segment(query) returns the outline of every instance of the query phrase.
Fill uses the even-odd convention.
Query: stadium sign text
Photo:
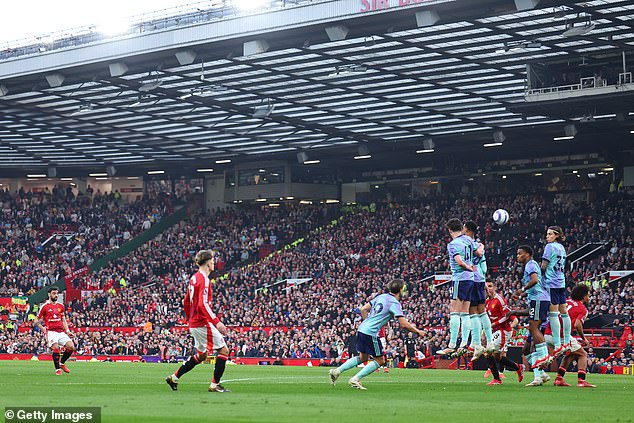
[[[412,5],[417,4],[428,3],[432,3],[437,0],[360,0],[361,4],[360,12],[362,13],[383,10],[389,9],[395,7],[403,7]]]

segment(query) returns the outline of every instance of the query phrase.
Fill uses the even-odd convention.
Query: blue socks
[[[355,379],[356,378],[360,379],[370,374],[380,367],[378,363],[374,360],[371,360],[364,368],[355,375]]]
[[[568,314],[566,313],[567,314],[562,314],[560,315],[562,320],[563,332],[563,343],[566,345],[570,343],[571,334],[572,326],[571,320]]]
[[[552,332],[554,343],[555,350],[561,346],[561,325],[559,319],[559,311],[550,311],[549,314],[549,322]]]
[[[450,337],[449,348],[455,348],[456,346],[461,321],[459,313],[455,312],[450,312]]]
[[[492,327],[490,319],[487,313],[483,311],[479,316],[482,328],[483,328],[487,344],[487,346],[491,345],[492,341]]]
[[[480,317],[478,314],[470,314],[471,334],[471,345],[475,347],[481,347],[481,333],[482,331]]]
[[[467,345],[469,336],[471,330],[470,319],[470,315],[467,313],[462,312],[464,313],[460,313],[461,333],[461,337],[462,339],[460,347],[464,347]]]
[[[346,371],[359,365],[360,364],[360,360],[358,356],[356,356],[349,359],[344,363],[336,369],[341,373],[342,373]]]

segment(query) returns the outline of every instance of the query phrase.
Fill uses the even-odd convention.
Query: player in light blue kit
[[[529,355],[528,359],[532,369],[537,369],[542,366],[549,364],[553,358],[549,355],[547,345],[540,329],[540,325],[545,322],[548,316],[549,301],[550,297],[542,282],[540,267],[533,258],[533,250],[530,246],[522,245],[517,249],[517,261],[524,265],[524,269],[522,283],[522,288],[513,295],[513,299],[516,300],[525,296],[529,301],[529,331],[535,346],[535,353]],[[535,382],[526,386],[537,386],[537,383],[543,383],[536,372]],[[514,313],[514,315],[522,315],[522,313]]]
[[[437,355],[451,355],[455,357],[465,354],[471,327],[469,313],[469,309],[474,282],[474,270],[473,259],[474,255],[481,256],[484,250],[483,246],[477,247],[474,240],[463,233],[463,224],[459,219],[453,218],[448,221],[446,226],[452,239],[448,245],[449,261],[452,274],[452,284],[450,310],[450,341],[447,348],[437,351]],[[462,341],[459,349],[455,350],[460,327]]]
[[[471,329],[471,340],[470,349],[473,349],[473,356],[471,361],[475,361],[484,354],[493,352],[492,329],[491,322],[489,317],[485,310],[485,305],[487,296],[485,287],[487,267],[486,259],[484,253],[481,256],[475,255],[473,259],[473,263],[475,267],[473,288],[471,296],[469,310]],[[478,227],[476,223],[472,221],[467,221],[464,225],[464,233],[471,238],[475,240]],[[481,334],[484,330],[487,345],[486,350],[481,343]],[[482,244],[477,239],[476,244],[478,247]]]
[[[353,368],[371,359],[368,364],[349,380],[349,386],[361,390],[366,390],[359,380],[372,373],[386,362],[382,344],[378,337],[380,329],[387,323],[394,318],[398,319],[400,327],[423,337],[424,333],[408,322],[403,313],[400,302],[402,297],[405,284],[402,279],[394,279],[387,286],[389,293],[381,294],[359,309],[364,320],[357,330],[357,349],[359,356],[352,357],[336,369],[330,369],[330,382],[334,387],[336,381],[342,373]]]
[[[565,235],[561,227],[557,226],[550,226],[547,230],[546,238],[547,244],[544,250],[542,257],[541,269],[543,273],[544,285],[549,292],[550,300],[549,319],[553,334],[554,346],[553,356],[558,356],[566,352],[570,349],[570,342],[572,326],[571,320],[567,312],[566,295],[566,284],[564,271],[567,255],[565,249],[561,244],[565,239]],[[563,343],[560,334],[561,326],[563,326]],[[559,318],[561,314],[561,325]]]

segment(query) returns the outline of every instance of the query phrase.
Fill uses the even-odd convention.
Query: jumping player
[[[567,254],[561,242],[565,241],[565,236],[561,227],[557,226],[550,226],[547,230],[546,239],[547,243],[542,256],[541,269],[543,273],[543,282],[549,293],[550,297],[549,320],[552,326],[553,334],[554,348],[553,355],[558,356],[569,350],[572,326],[571,319],[567,312],[566,298],[565,277],[564,271]],[[561,338],[560,329],[563,329],[563,343]]]
[[[485,310],[486,295],[485,280],[487,269],[487,265],[484,251],[481,256],[475,255],[473,259],[473,263],[475,267],[474,276],[474,282],[469,309],[471,332],[471,346],[473,349],[473,356],[471,361],[475,361],[485,353],[492,353],[493,349],[492,340],[492,330],[491,321]],[[464,233],[475,241],[477,229],[477,224],[471,220],[464,223]],[[481,332],[484,331],[487,346],[486,349],[481,345]],[[478,246],[483,245],[476,241]]]
[[[508,305],[503,296],[496,292],[496,286],[494,282],[486,282],[486,290],[487,294],[486,307],[486,311],[490,318],[494,332],[492,337],[493,357],[488,357],[489,363],[489,368],[495,377],[488,385],[498,385],[502,383],[498,366],[506,366],[506,368],[516,371],[518,378],[518,382],[522,382],[524,375],[524,368],[522,364],[518,364],[506,357],[508,346],[512,336],[512,322]]]
[[[589,301],[589,287],[584,284],[578,284],[573,289],[571,293],[571,299],[567,299],[567,312],[571,319],[573,326],[579,336],[579,341],[572,336],[569,344],[570,349],[558,370],[558,374],[554,382],[555,386],[567,387],[572,386],[565,382],[564,377],[570,363],[577,358],[578,366],[578,380],[577,387],[588,387],[592,388],[597,387],[586,382],[587,354],[583,347],[589,345],[583,330],[583,323],[588,315],[588,311],[586,307]],[[548,345],[554,348],[554,337],[552,333],[550,321],[545,330],[545,339]]]
[[[212,295],[211,283],[208,276],[213,271],[215,266],[212,252],[208,250],[201,250],[196,254],[195,261],[199,268],[198,272],[191,277],[188,286],[188,290],[184,300],[184,308],[190,332],[194,339],[195,343],[196,354],[192,355],[175,373],[166,378],[166,382],[173,390],[177,390],[179,378],[191,370],[206,359],[208,355],[213,354],[214,350],[217,351],[216,362],[213,376],[208,392],[230,392],[221,385],[220,381],[225,369],[229,351],[223,337],[228,332],[225,326],[211,309]]]
[[[535,369],[549,364],[553,358],[549,355],[547,346],[540,328],[541,323],[546,322],[549,304],[549,295],[542,285],[541,272],[538,264],[533,258],[533,250],[530,246],[522,245],[517,249],[517,261],[524,265],[523,279],[522,282],[523,287],[512,296],[514,300],[527,296],[529,303],[529,330],[535,345],[535,353],[529,359],[529,364]]]
[[[359,356],[352,357],[336,369],[331,369],[329,373],[330,377],[330,383],[335,386],[336,381],[342,373],[353,368],[371,359],[369,363],[347,382],[351,387],[361,390],[367,390],[361,383],[361,379],[367,376],[386,363],[383,347],[378,338],[378,334],[381,328],[390,320],[396,318],[401,328],[424,337],[424,332],[412,325],[404,316],[400,303],[405,285],[403,279],[394,279],[387,285],[388,293],[381,294],[360,308],[363,321],[357,330],[357,349]]]
[[[463,225],[459,219],[453,218],[448,221],[446,225],[452,240],[448,245],[449,260],[452,273],[452,285],[450,309],[450,341],[447,348],[437,351],[437,354],[459,356],[467,352],[466,347],[470,332],[470,325],[469,308],[473,286],[475,266],[473,264],[473,254],[480,256],[483,254],[483,246],[477,247],[474,240],[463,233]],[[462,341],[459,349],[455,350],[460,327]]]
[[[42,306],[35,320],[35,324],[46,336],[48,346],[52,351],[52,356],[56,375],[61,375],[63,370],[66,374],[70,372],[65,363],[75,350],[75,346],[69,336],[70,332],[65,315],[65,310],[62,304],[57,303],[59,290],[54,286],[48,289],[48,296],[49,300]],[[60,360],[60,346],[64,346],[64,352]]]

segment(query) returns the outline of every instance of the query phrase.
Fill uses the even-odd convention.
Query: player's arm
[[[550,244],[547,244],[542,255],[541,268],[542,273],[546,273],[545,272],[550,262],[548,258],[546,257],[549,257],[550,249],[551,249]]]
[[[514,328],[518,326],[519,322],[519,321],[515,315],[513,315],[513,320],[511,322],[511,327]]]
[[[419,335],[420,336],[424,336],[425,332],[417,328],[410,323],[408,321],[404,316],[399,316],[398,319],[399,324],[400,328],[404,329],[408,331]]]
[[[529,310],[527,309],[522,309],[520,310],[510,310],[506,315],[510,317],[511,315],[516,316],[529,316]]]
[[[66,334],[70,334],[71,333],[69,328],[65,313],[62,316],[62,323]]]
[[[459,266],[470,271],[475,271],[475,266],[467,264],[462,258],[459,254],[455,254],[457,255],[454,255],[454,259]]]
[[[359,310],[363,320],[364,320],[367,318],[372,307],[371,303],[366,303],[365,305],[360,308],[360,310]]]
[[[46,332],[46,328],[43,325],[39,315],[35,318],[34,322],[35,326],[39,328],[41,331],[45,333]]]
[[[575,322],[575,328],[582,342],[582,345],[586,346],[589,342],[586,337],[584,332],[583,325],[584,319],[576,319]]]
[[[526,295],[526,291],[530,289],[539,283],[539,278],[536,272],[534,272],[530,274],[530,279],[526,286],[525,286],[517,291],[513,294],[513,299],[517,300],[518,299],[523,297]]]
[[[482,257],[484,253],[484,245],[481,243],[480,243],[477,249],[474,250],[474,254],[479,257]]]
[[[549,264],[549,260],[543,258],[541,264],[541,268],[543,274],[546,270]]]

